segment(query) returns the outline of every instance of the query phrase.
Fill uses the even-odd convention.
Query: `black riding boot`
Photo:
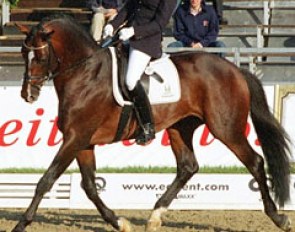
[[[138,81],[134,89],[130,92],[135,108],[136,115],[138,119],[139,124],[141,127],[142,132],[141,133],[136,139],[136,143],[140,145],[143,145],[147,143],[151,140],[155,138],[155,132],[153,118],[151,110],[151,108],[149,100],[143,87],[139,81]]]

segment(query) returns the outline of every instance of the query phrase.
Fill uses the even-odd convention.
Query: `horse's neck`
[[[55,53],[56,51],[57,56],[60,60],[60,65],[65,68],[71,65],[81,62],[88,57],[90,57],[94,52],[94,48],[90,46],[84,41],[76,42],[72,42],[64,40],[59,40],[55,49]]]

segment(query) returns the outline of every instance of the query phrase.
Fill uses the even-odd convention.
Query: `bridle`
[[[40,24],[34,28],[32,28],[30,32],[25,33],[28,39],[23,42],[22,48],[22,52],[26,61],[26,69],[24,74],[23,81],[22,95],[24,99],[29,102],[33,102],[38,95],[45,81],[51,80],[58,76],[68,74],[74,70],[80,67],[88,61],[97,51],[102,51],[99,49],[93,53],[83,58],[80,58],[73,62],[67,65],[62,65],[61,59],[59,57],[56,49],[51,40],[51,36],[54,32],[54,30],[48,32],[44,29],[42,24]],[[40,37],[35,37],[39,31],[41,38],[40,44],[33,42]]]
[[[34,75],[34,76],[27,72],[26,72],[24,76],[24,80],[31,84],[35,81],[39,83],[41,82],[42,83],[48,80],[52,80],[58,71],[60,65],[60,61],[56,54],[54,49],[52,45],[51,44],[50,40],[47,40],[47,43],[41,46],[37,47],[27,45],[24,41],[23,43],[23,47],[25,47],[29,52],[28,54],[35,51],[42,50],[48,48],[48,58],[46,59],[47,61],[47,71],[45,75],[37,75],[39,76]],[[51,56],[52,54],[54,55],[57,65],[56,64],[57,67],[53,70],[49,69],[51,60]]]
[[[80,65],[84,63],[94,55],[95,54],[92,54],[80,60],[75,63],[70,65],[71,66],[64,68],[62,72],[59,69],[61,63],[59,58],[57,56],[53,46],[52,45],[50,40],[47,40],[47,43],[39,47],[29,46],[28,46],[24,41],[23,46],[30,51],[43,50],[41,49],[49,48],[48,52],[49,56],[47,60],[47,66],[49,67],[51,59],[51,54],[53,53],[54,56],[57,64],[57,66],[53,71],[49,69],[48,68],[47,75],[43,76],[34,76],[26,74],[25,76],[25,80],[29,82],[31,82],[34,80],[41,80],[41,82],[48,81],[46,80],[51,80],[56,76],[62,73],[67,72],[79,67]],[[98,50],[94,53],[100,52],[103,50]],[[50,52],[51,49],[52,52]]]
[[[57,76],[74,70],[78,68],[95,54],[92,54],[75,62],[71,64],[67,67],[65,67],[60,70],[61,62],[49,37],[45,41],[46,43],[42,45],[38,46],[33,46],[29,45],[25,40],[23,43],[23,48],[26,49],[27,54],[28,54],[26,66],[27,66],[26,70],[24,74],[23,83],[27,85],[26,90],[27,100],[33,97],[32,92],[35,90],[40,91],[45,81],[48,81],[53,79]],[[31,61],[32,61],[35,56],[35,52],[45,50],[43,49],[48,49],[44,52],[47,54],[45,58],[37,60],[42,67],[42,74],[38,75],[31,75]],[[34,57],[29,56],[33,54]]]

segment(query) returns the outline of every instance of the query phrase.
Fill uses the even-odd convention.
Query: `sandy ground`
[[[263,212],[259,211],[173,211],[172,210],[163,215],[163,225],[160,232],[178,232],[182,231],[189,232],[257,232],[271,232],[280,231],[272,223]],[[27,227],[27,232],[109,232],[114,231],[111,226],[107,225],[100,217],[95,210],[73,210],[39,209],[35,220],[31,225]],[[133,225],[133,232],[139,232],[144,231],[144,226],[151,211],[125,210],[116,210],[117,215],[126,217]],[[0,209],[0,232],[6,232],[11,231],[24,211],[24,209]],[[285,211],[292,221],[295,222],[295,211]],[[293,232],[295,228],[293,224]]]

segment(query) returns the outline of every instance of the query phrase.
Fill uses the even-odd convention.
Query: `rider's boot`
[[[136,115],[137,117],[142,130],[140,134],[136,139],[136,143],[140,145],[144,145],[148,143],[153,139],[155,138],[155,133],[153,117],[152,115],[150,103],[147,95],[143,87],[139,81],[138,81],[135,87],[132,91],[130,91],[131,95],[135,108]]]

